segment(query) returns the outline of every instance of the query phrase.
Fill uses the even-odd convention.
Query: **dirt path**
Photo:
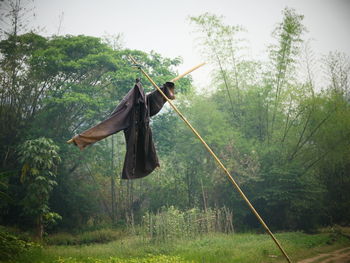
[[[333,252],[323,253],[319,255],[312,258],[305,259],[301,261],[297,262],[300,263],[345,263],[350,263],[350,247],[346,248],[345,248],[334,251]]]

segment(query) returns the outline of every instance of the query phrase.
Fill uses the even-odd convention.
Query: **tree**
[[[27,25],[30,17],[34,17],[35,15],[33,5],[34,0],[2,0],[0,3],[1,12],[0,10],[0,39],[5,38],[9,36],[16,36],[24,32],[28,31]]]
[[[283,12],[283,19],[274,32],[277,44],[270,47],[270,62],[266,64],[256,61],[245,60],[238,56],[240,50],[237,45],[232,45],[235,34],[232,27],[223,25],[222,18],[207,14],[191,18],[201,33],[204,50],[204,54],[211,54],[211,58],[216,62],[216,71],[221,72],[215,82],[216,90],[210,95],[210,99],[215,102],[226,122],[234,120],[231,130],[227,134],[226,143],[222,142],[222,153],[237,180],[260,212],[276,228],[301,228],[306,229],[316,225],[324,214],[321,209],[325,189],[315,170],[307,168],[314,162],[315,152],[313,142],[328,119],[327,114],[320,119],[316,121],[316,100],[312,99],[314,92],[310,86],[311,79],[306,83],[301,83],[295,78],[296,66],[299,58],[303,34],[306,30],[302,23],[303,16],[298,14],[293,9],[285,8]],[[225,190],[216,196],[221,200],[231,200],[230,204],[236,206],[237,221],[252,226],[257,222],[252,215],[245,213],[241,208],[236,196]],[[318,215],[308,221],[309,225],[305,224],[305,214]],[[230,100],[230,95],[235,94],[239,101]],[[212,123],[207,123],[205,127],[209,129]],[[222,189],[229,188],[221,184]]]
[[[240,57],[243,48],[242,39],[239,38],[241,33],[244,31],[242,27],[236,26],[224,25],[223,18],[209,13],[205,13],[196,17],[190,17],[190,21],[196,26],[196,31],[199,35],[199,45],[204,56],[218,68],[214,70],[214,74],[215,81],[223,84],[222,88],[228,96],[224,100],[229,102],[231,121],[233,125],[237,125],[239,121],[240,115],[241,87],[243,81],[241,67],[242,58]]]
[[[36,230],[37,237],[41,240],[44,232],[44,219],[52,219],[57,218],[57,215],[50,213],[50,209],[48,205],[50,194],[54,186],[57,184],[55,180],[57,170],[57,166],[61,160],[58,153],[59,148],[54,144],[52,140],[43,137],[33,140],[26,140],[19,148],[19,160],[22,166],[21,180],[25,186],[26,193],[22,203],[24,207],[24,212],[29,216],[35,220]]]

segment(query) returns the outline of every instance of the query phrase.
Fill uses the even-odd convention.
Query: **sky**
[[[247,31],[244,36],[249,42],[250,54],[253,58],[266,59],[266,47],[273,42],[271,34],[275,27],[282,19],[282,10],[286,7],[294,8],[299,14],[305,15],[304,24],[309,31],[303,38],[312,40],[311,45],[319,58],[333,50],[343,52],[350,56],[350,0],[246,0],[242,1],[232,0],[149,0],[145,1],[137,0],[34,0],[36,17],[32,25],[44,29],[40,32],[44,35],[57,34],[59,28],[59,35],[71,34],[76,35],[81,34],[100,37],[107,34],[112,35],[122,34],[125,47],[140,50],[147,52],[153,50],[165,57],[175,58],[179,56],[183,58],[183,64],[177,68],[180,73],[204,61],[195,42],[194,28],[189,24],[188,16],[197,16],[206,12],[224,17],[224,23],[231,25],[242,25]],[[210,83],[209,74],[210,66],[205,66],[192,73],[194,84],[198,87],[207,87]]]

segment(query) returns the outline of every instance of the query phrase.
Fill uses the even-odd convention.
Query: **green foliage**
[[[0,229],[0,261],[10,260],[14,260],[18,258],[19,256],[25,254],[29,256],[31,252],[35,251],[36,250],[40,250],[43,248],[38,244],[36,243],[23,240],[16,236],[9,233],[1,228]]]
[[[14,179],[19,166],[23,167],[23,174],[37,172],[34,166],[29,172],[29,166],[19,162],[17,149],[27,140],[43,137],[51,138],[60,148],[60,155],[62,162],[58,168],[60,176],[56,178],[57,186],[53,191],[50,202],[54,210],[63,216],[60,224],[70,228],[84,226],[89,220],[97,222],[105,218],[100,209],[101,198],[94,199],[90,196],[104,196],[96,183],[86,184],[86,180],[93,181],[96,175],[99,182],[112,171],[107,165],[91,165],[91,174],[83,163],[96,163],[100,160],[105,160],[105,156],[111,152],[111,147],[97,144],[95,149],[84,153],[84,157],[78,150],[65,144],[65,141],[77,133],[90,127],[106,117],[134,84],[135,79],[140,73],[131,64],[127,56],[131,54],[142,63],[159,85],[177,75],[173,67],[182,62],[180,58],[171,59],[165,58],[154,52],[147,54],[142,51],[113,49],[98,38],[86,36],[55,36],[48,38],[32,33],[27,33],[22,35],[10,36],[0,42],[0,64],[1,68],[0,77],[4,88],[0,92],[0,140],[5,143],[0,144],[1,171],[14,171],[4,182],[11,181],[8,188],[3,194],[16,197],[15,203],[25,199],[19,182]],[[7,221],[13,223],[13,218],[23,224],[23,218],[18,218],[20,208],[7,203],[11,209],[5,209]],[[185,78],[177,83],[178,92],[186,92],[190,90],[190,78]],[[52,179],[41,182],[53,183]],[[38,177],[37,182],[44,178]]]
[[[236,44],[233,48],[225,44],[230,34],[234,40],[236,35],[225,32],[224,28],[229,27],[223,23],[224,18],[206,13],[190,19],[195,25],[200,38],[204,56],[210,55],[218,73],[215,85],[216,89],[207,100],[214,101],[223,119],[221,123],[231,123],[231,131],[225,133],[225,146],[221,146],[223,158],[242,187],[266,220],[275,228],[285,229],[287,228],[311,231],[320,224],[327,222],[327,217],[331,214],[338,218],[349,218],[345,209],[340,217],[338,213],[328,212],[323,206],[335,207],[326,205],[330,189],[341,189],[320,177],[325,166],[321,163],[331,164],[326,160],[331,157],[336,163],[348,154],[342,150],[332,150],[341,147],[340,141],[349,144],[348,133],[342,128],[347,129],[348,112],[345,106],[348,88],[345,80],[349,73],[348,61],[344,55],[331,54],[325,63],[329,71],[333,93],[315,93],[312,76],[308,70],[308,83],[302,83],[295,77],[299,61],[303,35],[306,30],[302,23],[304,17],[292,9],[286,8],[283,12],[283,20],[277,27],[273,34],[276,39],[276,44],[269,47],[270,61],[266,64],[236,55],[242,53],[243,49]],[[224,201],[226,205],[235,207],[236,221],[239,225],[257,226],[257,221],[251,214],[243,211],[237,195],[229,194],[229,188],[221,183],[217,189],[226,189],[221,193],[231,202]],[[220,135],[220,125],[205,121],[197,126],[206,128],[213,127],[216,134]],[[326,150],[316,145],[320,138],[325,139],[332,146]],[[325,178],[329,178],[335,171],[326,173]],[[342,191],[341,197],[347,196],[346,191]],[[230,59],[230,52],[234,56],[237,60]],[[205,109],[205,115],[213,111]],[[204,109],[195,115],[201,115]],[[333,102],[332,107],[327,99]],[[216,198],[211,193],[210,198]],[[348,203],[343,199],[342,204]],[[345,179],[345,186],[349,181]],[[236,102],[231,97],[237,98]]]
[[[174,112],[167,107],[152,119],[152,127],[161,166],[151,175],[141,180],[129,181],[118,180],[125,152],[123,133],[97,143],[82,152],[64,142],[73,136],[105,119],[141,75],[127,58],[131,54],[159,85],[177,75],[176,67],[182,62],[182,58],[166,58],[155,52],[148,53],[123,48],[118,37],[109,42],[100,38],[81,35],[44,37],[32,32],[21,34],[17,32],[3,37],[0,43],[0,141],[0,167],[1,223],[31,228],[33,224],[45,226],[47,233],[72,230],[95,229],[113,224],[127,228],[133,232],[143,231],[143,238],[173,239],[173,235],[193,236],[209,232],[225,232],[217,221],[210,219],[219,214],[217,207],[226,207],[234,221],[225,220],[237,230],[257,228],[259,224],[208,153]],[[313,232],[319,226],[337,223],[346,225],[350,223],[349,197],[349,142],[350,119],[349,102],[349,57],[334,51],[323,60],[328,86],[325,82],[321,92],[314,84],[312,68],[312,61],[301,57],[304,33],[303,16],[286,7],[283,11],[283,17],[273,33],[275,41],[268,49],[269,61],[261,61],[248,57],[243,40],[245,31],[241,26],[227,25],[224,17],[208,13],[189,18],[198,36],[201,53],[213,66],[211,92],[194,92],[189,76],[176,83],[177,98],[175,102],[219,157],[272,229],[294,229]],[[82,236],[53,236],[52,244],[75,244],[95,242],[106,242],[115,238],[106,233]],[[307,64],[307,80],[298,79],[301,61]],[[146,92],[150,90],[146,79],[141,76]],[[142,218],[144,214],[153,219],[152,224]],[[52,153],[58,153],[58,145],[60,162]],[[38,139],[44,137],[52,140]]]
[[[27,186],[27,194],[23,200],[27,213],[33,216],[43,215],[48,212],[47,201],[48,203],[49,195],[56,183],[55,179],[56,175],[56,169],[58,164],[61,160],[57,152],[59,148],[55,145],[54,145],[52,140],[44,138],[38,138],[40,139],[26,141],[19,149],[19,160],[22,165],[21,181]],[[51,216],[47,215],[48,219]]]
[[[24,212],[35,220],[38,228],[41,228],[38,233],[38,237],[42,238],[44,224],[55,223],[56,220],[61,218],[57,213],[49,213],[48,200],[49,202],[50,193],[55,185],[57,184],[55,180],[57,166],[61,160],[61,159],[58,153],[59,148],[55,145],[51,139],[44,138],[40,138],[35,140],[26,140],[19,148],[19,160],[22,166],[21,182],[26,186],[26,193],[22,203],[24,207]]]

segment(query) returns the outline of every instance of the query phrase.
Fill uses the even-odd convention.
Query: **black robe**
[[[81,150],[87,146],[118,132],[124,130],[126,142],[126,153],[122,175],[122,179],[131,179],[140,178],[145,176],[152,172],[155,168],[159,166],[159,161],[156,152],[152,137],[152,132],[149,125],[150,117],[158,113],[161,109],[166,101],[157,89],[146,96],[142,87],[141,83],[137,82],[132,90],[131,89],[108,118],[95,126],[72,138],[74,142]],[[161,88],[168,98],[173,98],[173,83],[167,82]]]

